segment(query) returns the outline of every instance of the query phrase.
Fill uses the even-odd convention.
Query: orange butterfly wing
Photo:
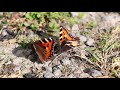
[[[38,56],[41,61],[47,61],[47,58],[48,60],[52,52],[54,41],[53,42],[52,38],[47,38],[49,39],[46,38],[42,40],[40,38],[40,40],[33,43],[34,48]]]
[[[60,26],[60,36],[59,40],[61,47],[63,45],[64,47],[65,44],[69,46],[79,46],[79,37],[73,38],[67,31],[63,26]]]
[[[66,40],[70,40],[70,41],[74,39],[68,34],[68,33],[66,29],[62,26],[60,26],[60,43],[64,42]]]
[[[40,60],[42,61],[46,60],[45,53],[42,53],[46,50],[44,48],[38,45],[39,41],[37,43],[36,41],[33,45],[36,52]]]

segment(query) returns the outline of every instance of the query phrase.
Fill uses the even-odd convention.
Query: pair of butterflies
[[[51,38],[47,38],[41,39],[39,40],[34,42],[33,45],[34,48],[41,62],[46,61],[48,60],[53,53],[54,51],[53,50],[54,46],[54,42],[53,38],[49,37]],[[63,26],[60,26],[60,34],[58,35],[60,35],[59,39],[59,43],[60,45],[64,43],[63,42],[67,41],[71,41],[75,39],[71,36],[70,35],[67,31]]]

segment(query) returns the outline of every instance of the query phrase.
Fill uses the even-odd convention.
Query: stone
[[[71,61],[67,59],[63,59],[62,61],[64,65],[70,65],[71,63]]]
[[[9,35],[6,30],[5,28],[4,30],[2,30],[1,34],[4,36]]]
[[[15,54],[16,56],[20,57],[24,57],[24,55],[23,50],[17,50]]]
[[[102,76],[101,72],[96,70],[93,70],[91,75],[94,77]]]
[[[54,76],[51,72],[47,71],[49,72],[46,72],[43,74],[44,78],[52,78]]]
[[[60,69],[58,69],[54,71],[54,74],[55,78],[59,78],[61,75],[62,74]]]
[[[51,72],[52,72],[52,67],[46,67],[46,71],[47,70]]]
[[[29,55],[28,58],[30,60],[34,60],[34,56],[33,55]]]
[[[86,42],[87,41],[87,37],[81,35],[80,38],[81,43],[82,42]]]
[[[25,78],[35,78],[35,74],[31,73],[27,73],[22,76]]]
[[[93,78],[87,73],[81,73],[79,77],[80,78]]]
[[[102,76],[102,73],[100,71],[93,69],[86,69],[85,72],[86,72],[91,75],[91,76],[96,77]]]
[[[47,71],[52,72],[52,67],[46,66],[45,69]]]
[[[86,43],[87,45],[92,46],[93,46],[94,42],[95,42],[94,39],[91,38],[90,37]]]
[[[32,50],[28,49],[30,50],[27,49],[23,51],[23,52],[25,56],[29,56],[31,54]]]
[[[22,66],[17,66],[14,68],[14,72],[19,72],[20,71],[20,67]]]

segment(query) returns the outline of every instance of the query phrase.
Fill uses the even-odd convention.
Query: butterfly
[[[68,33],[67,29],[66,29],[62,26],[60,26],[60,34],[59,41],[60,45],[64,44],[62,45],[66,44],[67,45],[78,46],[79,44],[76,40],[79,38],[74,38],[73,36]]]
[[[51,38],[47,38],[41,39],[39,40],[34,42],[33,45],[34,48],[39,58],[42,62],[44,61],[48,61],[49,58],[51,58],[49,57],[53,55],[54,51],[54,42],[53,38],[49,37]],[[59,43],[62,45],[64,42],[69,41],[70,45],[72,41],[73,46],[74,44],[74,39],[67,31],[63,26],[60,26],[60,32]]]
[[[33,45],[34,48],[41,62],[45,61],[49,61],[47,60],[49,59],[52,54],[53,56],[53,50],[54,52],[53,46],[54,48],[54,42],[53,38],[49,37],[51,38],[47,38],[41,39],[39,40],[34,42]]]

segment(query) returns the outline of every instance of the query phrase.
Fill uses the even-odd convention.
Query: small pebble
[[[47,71],[49,72],[44,73],[43,77],[44,75],[44,78],[52,78],[54,76],[51,72]]]
[[[23,52],[25,56],[29,56],[31,54],[32,50],[24,50]]]
[[[6,30],[7,29],[4,29],[1,34],[4,36],[9,35]]]
[[[29,60],[33,60],[34,58],[34,56],[33,55],[29,55],[28,58]]]
[[[21,70],[22,74],[30,73],[30,69],[25,69],[27,68],[23,69],[22,72]]]
[[[93,46],[94,43],[94,39],[91,38],[90,37],[86,43],[87,45],[92,46]]]
[[[52,67],[47,66],[46,68],[45,66],[46,70],[47,71],[52,72]]]
[[[91,75],[91,76],[96,77],[102,76],[102,73],[100,71],[93,69],[86,69],[85,72],[86,72]]]
[[[35,74],[29,73],[25,74],[22,76],[25,78],[35,78]]]
[[[79,78],[93,78],[87,73],[81,73]]]
[[[61,75],[62,74],[60,69],[58,69],[54,71],[54,76],[57,78],[59,78]]]
[[[66,59],[63,59],[62,61],[64,65],[70,65],[71,63],[71,61]]]
[[[14,69],[14,72],[18,72],[20,70],[20,66],[16,66]]]
[[[17,50],[15,54],[16,56],[20,57],[24,57],[24,55],[23,50]]]
[[[86,42],[87,40],[87,38],[86,37],[81,35],[80,38],[81,43],[82,42]]]

